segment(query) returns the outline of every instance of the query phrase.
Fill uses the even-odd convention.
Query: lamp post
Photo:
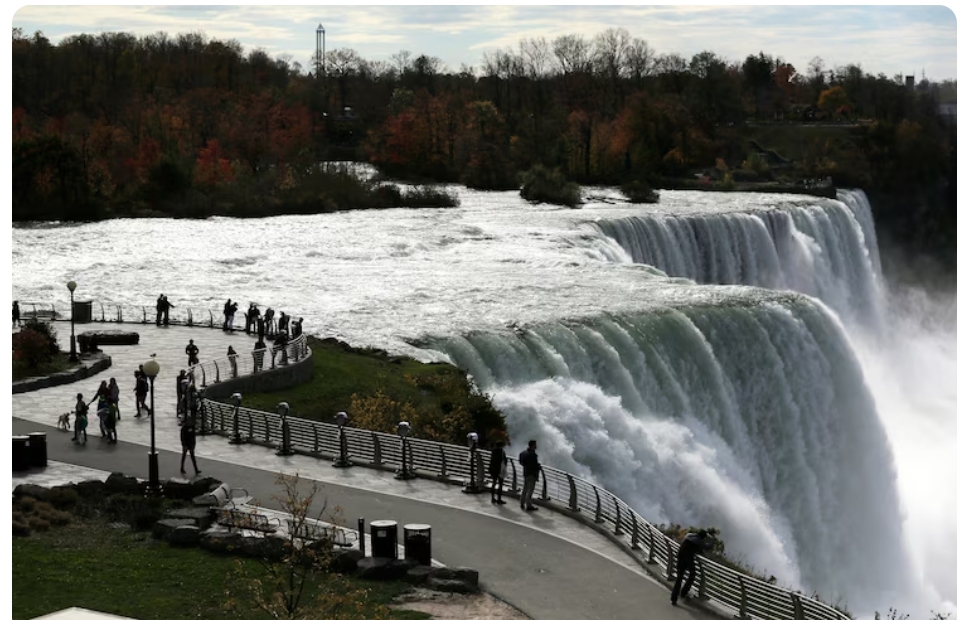
[[[339,456],[332,465],[335,467],[344,468],[353,466],[347,454],[347,443],[344,428],[347,421],[347,413],[342,411],[335,414],[335,421],[339,428]]]
[[[398,434],[401,438],[402,444],[402,450],[401,454],[402,466],[401,470],[395,475],[396,479],[403,480],[411,479],[415,477],[414,473],[408,470],[407,441],[407,437],[410,432],[410,425],[407,421],[403,421],[398,424],[397,430]]]
[[[74,307],[74,291],[78,285],[72,280],[67,283],[67,287],[70,293],[71,301],[71,325],[70,348],[69,360],[74,363],[78,362],[78,358],[76,350],[76,344],[74,324],[74,315],[73,311]]]
[[[232,420],[232,434],[229,440],[229,444],[238,444],[245,443],[239,432],[239,422],[238,418],[239,414],[239,409],[242,399],[242,395],[239,393],[235,393],[230,397],[234,402],[235,407],[234,408]]]
[[[149,378],[150,386],[150,431],[151,449],[149,455],[149,478],[146,493],[146,497],[160,497],[164,494],[159,479],[159,473],[158,456],[155,445],[155,416],[154,381],[160,370],[160,366],[153,354],[150,359],[143,366],[144,373]]]
[[[469,484],[463,490],[464,493],[476,494],[483,492],[476,475],[476,456],[478,437],[477,432],[470,432],[467,436],[468,445],[470,449],[470,457],[469,461],[470,473],[470,479]]]
[[[281,418],[281,444],[276,453],[279,456],[285,456],[293,454],[294,452],[290,447],[290,436],[288,423],[286,419],[289,409],[289,405],[285,402],[280,402],[277,407],[277,411]]]

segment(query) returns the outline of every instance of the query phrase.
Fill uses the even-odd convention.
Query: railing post
[[[142,306],[143,318],[142,322],[143,324],[147,324],[146,311],[146,307]]]
[[[541,491],[541,495],[540,499],[544,501],[549,499],[547,491],[547,477],[543,471],[541,474],[542,487]]]
[[[202,380],[201,387],[206,387],[206,373],[202,364],[197,366],[201,369],[202,375]]]
[[[790,593],[792,600],[794,612],[794,620],[804,620],[805,616],[801,601],[799,596],[795,593]],[[701,597],[701,591],[700,594]]]
[[[566,474],[568,480],[569,486],[570,495],[569,502],[569,509],[574,512],[579,512],[577,491],[574,479],[571,474]]]
[[[648,565],[649,564],[656,564],[655,555],[655,548],[656,534],[655,529],[650,523],[647,527],[649,534],[649,549],[646,561]]]
[[[217,362],[217,360],[213,360],[213,363],[215,367],[216,374],[214,383],[218,383],[220,382],[219,373],[219,366]]]
[[[207,421],[206,417],[207,404],[204,396],[205,392],[203,387],[198,391],[199,401],[200,399],[198,410],[200,417],[200,427],[197,434],[203,435],[207,435],[209,431],[207,427]]]
[[[602,517],[602,505],[599,490],[597,486],[593,485],[593,489],[595,494],[596,500],[596,506],[594,523],[600,524],[604,522],[604,520]]]
[[[618,499],[617,497],[614,502],[616,511],[616,520],[614,534],[619,535],[623,534],[621,515],[621,511]]]
[[[264,424],[265,430],[265,441],[270,443],[270,425],[269,425],[266,413],[262,412],[262,420]],[[253,435],[253,422],[252,424],[252,437]]]
[[[187,310],[188,314],[187,323],[188,326],[193,326],[192,311],[189,307]]]
[[[666,580],[670,582],[674,581],[676,577],[675,572],[675,554],[671,545],[667,538],[666,542],[667,556],[667,563],[665,571]]]
[[[698,572],[698,577],[699,583],[697,597],[700,599],[707,599],[706,588],[705,566],[702,558],[698,557],[696,559],[696,565]],[[802,620],[800,617],[798,620]]]
[[[253,415],[248,415],[248,439],[251,440],[255,439],[254,430]]]
[[[740,590],[740,598],[739,619],[748,620],[747,605],[748,604],[744,576],[739,573],[738,578]]]
[[[517,478],[517,473],[515,461],[513,459],[509,459],[509,463],[512,469],[512,476],[511,491],[514,493],[518,491]]]
[[[117,308],[117,322],[119,323],[123,323],[123,315],[122,306],[118,305]]]
[[[631,547],[633,550],[637,550],[641,549],[639,543],[638,524],[637,517],[635,511],[631,511],[630,514],[632,518],[632,538]]]
[[[439,444],[439,448],[441,460],[441,471],[440,476],[444,478],[448,477],[447,470],[447,463],[445,451],[443,445]]]
[[[372,432],[373,445],[374,449],[374,457],[373,461],[375,465],[380,465],[383,463],[381,453],[381,448],[380,441],[377,434],[374,432]]]
[[[214,327],[214,323],[213,316],[212,312],[209,309],[209,327],[212,328]]]

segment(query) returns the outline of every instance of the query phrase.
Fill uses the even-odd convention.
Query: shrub
[[[659,200],[659,193],[651,188],[648,183],[643,180],[635,180],[624,184],[620,187],[620,191],[633,203],[657,203]]]
[[[57,487],[50,490],[47,501],[56,508],[61,509],[71,508],[77,504],[79,497],[75,490],[68,488],[61,488]]]
[[[25,496],[20,498],[15,507],[15,511],[17,508],[21,512],[26,513],[32,513],[37,506],[37,500],[34,498],[29,496]]]
[[[12,531],[14,536],[18,536],[25,537],[30,535],[31,531],[28,525],[24,522],[20,520],[15,516],[12,522]]]
[[[37,368],[42,364],[52,359],[50,340],[42,334],[29,327],[25,327],[12,336],[13,355],[14,361],[22,363],[31,368]]]
[[[108,497],[103,506],[107,517],[112,520],[128,523],[135,530],[148,530],[162,517],[162,500],[121,494],[115,494]]]
[[[723,180],[719,184],[719,188],[727,190],[731,190],[735,188],[735,183],[733,177],[731,173],[725,173]]]
[[[31,516],[27,521],[29,526],[32,531],[43,532],[49,530],[50,526],[50,522],[44,519],[35,516]]]
[[[428,187],[420,187],[418,188],[412,188],[404,192],[401,202],[402,206],[416,208],[440,208],[455,207],[459,206],[459,200],[455,195],[445,190]]]
[[[548,170],[539,164],[529,170],[520,174],[521,188],[520,194],[522,198],[536,203],[541,202],[575,207],[581,203],[580,188],[577,184],[568,181],[558,169]]]

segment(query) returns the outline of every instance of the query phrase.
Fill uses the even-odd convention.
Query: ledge
[[[82,356],[80,366],[70,371],[56,373],[46,376],[29,378],[13,382],[12,393],[15,394],[34,391],[71,383],[82,380],[99,373],[110,367],[112,363],[111,356],[99,353],[95,353]]]

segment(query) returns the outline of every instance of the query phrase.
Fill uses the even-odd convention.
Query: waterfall
[[[862,191],[840,190],[840,199],[804,203],[788,209],[783,201],[777,208],[738,212],[679,215],[651,215],[599,221],[594,224],[601,233],[615,240],[635,262],[653,266],[672,276],[683,277],[705,284],[738,284],[798,291],[818,298],[845,317],[858,317],[864,324],[877,327],[880,320],[881,281],[878,251],[870,207]]]
[[[790,586],[818,591],[822,598],[872,610],[883,592],[901,592],[909,581],[892,456],[870,394],[841,325],[819,302],[797,295],[755,293],[756,289],[747,289],[718,302],[560,324],[537,325],[502,333],[484,332],[435,340],[428,344],[471,373],[505,413],[517,447],[537,438],[546,462],[597,482],[629,502],[653,523],[719,526],[729,546],[744,562]]]

